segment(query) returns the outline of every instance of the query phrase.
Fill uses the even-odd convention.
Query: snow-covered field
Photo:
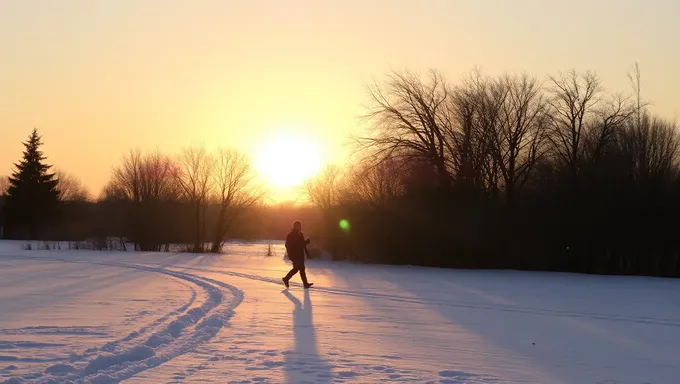
[[[112,383],[259,383],[603,383],[680,383],[680,280],[637,277],[611,277],[548,273],[449,270],[310,261],[308,274],[316,286],[307,292],[297,284],[285,291],[280,280],[289,267],[278,245],[276,257],[264,257],[266,245],[230,245],[230,255],[155,254],[76,251],[23,251],[19,242],[0,242],[0,383]]]

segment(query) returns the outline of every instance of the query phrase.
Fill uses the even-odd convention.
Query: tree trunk
[[[201,237],[201,218],[200,211],[201,205],[198,201],[195,206],[195,226],[196,232],[194,241],[193,252],[197,253],[202,252]]]
[[[215,230],[211,247],[211,253],[219,253],[222,243],[224,235],[224,232],[226,224],[226,208],[223,204],[220,208],[220,210],[215,228]]]

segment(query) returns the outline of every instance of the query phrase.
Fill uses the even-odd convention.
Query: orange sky
[[[364,84],[385,74],[390,68],[439,69],[454,80],[477,65],[490,74],[522,70],[541,76],[572,68],[597,70],[609,90],[628,90],[626,73],[637,60],[642,68],[644,96],[654,102],[655,110],[672,119],[680,112],[680,51],[678,47],[680,5],[676,1],[586,0],[555,1],[531,0],[330,1],[308,0],[271,1],[79,0],[2,0],[0,8],[0,174],[7,174],[21,154],[21,143],[35,126],[43,134],[46,153],[53,164],[80,177],[96,194],[109,178],[111,168],[130,148],[159,148],[171,154],[190,144],[236,147],[254,156],[272,136],[292,130],[318,144],[323,163],[343,162],[349,150],[344,145],[348,133],[357,130],[361,104],[366,101]]]

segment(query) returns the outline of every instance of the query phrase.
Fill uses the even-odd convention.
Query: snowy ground
[[[344,383],[600,383],[605,384],[680,383],[680,280],[518,272],[444,270],[412,267],[371,266],[315,261],[309,263],[308,273],[317,286],[306,292],[297,284],[285,291],[279,279],[289,267],[278,248],[278,257],[263,257],[265,245],[231,246],[229,256],[205,255],[122,253],[75,251],[22,251],[20,243],[0,242],[0,383],[112,383]]]

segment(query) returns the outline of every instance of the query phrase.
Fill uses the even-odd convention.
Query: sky
[[[367,100],[366,85],[385,76],[391,69],[439,70],[453,82],[477,66],[489,75],[525,71],[543,80],[548,75],[572,69],[597,71],[608,91],[629,91],[628,73],[636,61],[641,67],[643,97],[652,102],[655,112],[674,120],[680,112],[680,52],[678,48],[680,3],[674,0],[504,0],[390,0],[290,0],[286,1],[174,0],[0,0],[0,174],[8,174],[24,149],[21,144],[35,127],[42,134],[48,162],[79,177],[96,195],[110,178],[111,170],[131,148],[158,149],[173,154],[192,144],[237,148],[255,158],[276,137],[295,135],[314,143],[318,154],[287,156],[285,150],[276,153],[282,164],[315,161],[325,164],[343,164],[351,150],[347,137],[362,130],[359,118]]]

